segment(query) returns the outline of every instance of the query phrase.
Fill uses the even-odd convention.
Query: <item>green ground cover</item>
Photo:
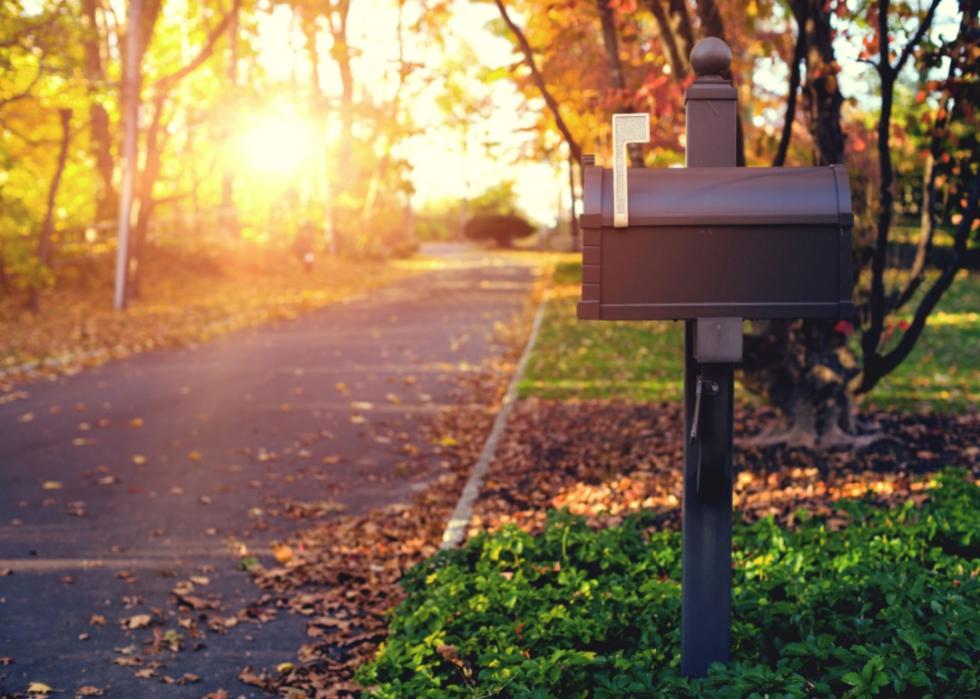
[[[637,401],[680,400],[682,380],[683,325],[675,322],[628,322],[606,323],[577,321],[575,314],[581,266],[579,262],[563,262],[555,268],[555,297],[549,299],[540,333],[520,388],[522,396],[564,399],[613,398]],[[962,273],[943,299],[911,356],[864,400],[875,406],[906,409],[963,410],[980,402],[980,278]],[[895,328],[892,341],[896,341],[902,330]],[[741,400],[749,397],[745,391],[737,392]],[[899,315],[897,324],[911,316]]]
[[[980,518],[980,488],[959,471],[944,473],[921,508],[910,502],[891,511],[861,500],[840,502],[849,524],[835,532],[823,521],[803,515],[792,531],[766,520],[736,525],[734,536],[734,613],[732,662],[713,666],[706,680],[687,680],[679,675],[680,533],[646,529],[642,515],[628,519],[622,526],[594,532],[570,515],[554,512],[544,533],[536,538],[514,527],[472,539],[463,549],[441,553],[414,568],[402,581],[408,596],[395,613],[388,638],[374,663],[360,669],[360,680],[375,697],[457,697],[788,696],[975,696],[980,689]]]

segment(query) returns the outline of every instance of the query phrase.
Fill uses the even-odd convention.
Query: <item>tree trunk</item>
[[[523,31],[511,18],[502,0],[494,0],[502,19],[515,38],[522,53],[525,64],[531,73],[532,78],[551,114],[569,149],[571,157],[576,161],[581,161],[583,153],[580,147],[563,118],[557,103],[547,86],[546,82],[535,61],[533,51]]]
[[[814,160],[815,165],[839,164],[843,162],[845,136],[841,124],[841,108],[844,102],[837,80],[838,69],[833,46],[834,31],[831,23],[832,9],[824,0],[800,0],[806,3],[805,37],[806,41],[806,81],[803,87],[803,104],[809,120],[809,127],[817,148]]]
[[[92,156],[95,162],[98,181],[95,197],[95,222],[100,223],[115,220],[118,210],[118,195],[113,184],[114,166],[109,118],[106,110],[99,101],[105,84],[105,75],[102,63],[100,35],[97,14],[98,0],[83,0],[82,5],[83,17],[83,43],[85,58],[85,68],[90,103],[89,112],[89,120]]]
[[[338,200],[343,201],[352,190],[360,177],[353,159],[354,83],[351,62],[351,56],[347,33],[347,23],[351,0],[341,0],[335,5],[331,5],[331,13],[328,19],[333,42],[330,53],[338,68],[341,81],[341,103],[340,107],[341,129],[340,145],[338,157],[339,163],[328,166],[327,177],[339,183],[335,190],[338,194]],[[343,226],[350,225],[349,221],[340,221],[338,215],[341,207],[335,205],[330,208],[333,219],[331,224],[336,246],[339,252],[349,251],[352,247],[351,231],[342,230]],[[345,173],[340,177],[336,177],[340,172]]]
[[[806,54],[806,39],[808,10],[807,3],[803,0],[795,3],[792,8],[797,28],[797,36],[791,60],[787,103],[781,136],[773,162],[773,167],[780,167],[784,165],[792,133],[792,127],[795,120],[797,97],[799,90],[801,78],[801,66]]]
[[[570,154],[568,159],[569,169],[569,176],[570,212],[570,233],[572,245],[571,248],[574,252],[580,249],[580,244],[579,225],[577,211],[577,200],[575,168],[578,161]]]
[[[59,114],[61,130],[61,138],[59,152],[55,171],[48,192],[46,212],[40,233],[37,251],[37,259],[44,271],[49,267],[52,247],[52,239],[54,227],[54,217],[57,195],[67,161],[68,149],[71,137],[71,121],[72,111],[68,109],[60,109]],[[41,299],[41,288],[40,283],[36,281],[32,289],[29,306],[35,312],[40,311]]]
[[[234,202],[234,177],[233,168],[227,167],[222,177],[220,221],[223,229],[231,238],[240,238],[240,230],[237,211]],[[229,49],[227,75],[228,84],[233,88],[237,99],[238,69],[239,8],[237,4],[233,9],[233,13],[229,28]],[[197,196],[195,192],[195,201],[197,201]]]
[[[162,153],[163,145],[160,138],[165,97],[158,95],[154,101],[154,110],[146,140],[144,168],[139,179],[139,185],[135,198],[138,203],[138,209],[136,223],[131,235],[131,263],[128,267],[131,275],[129,287],[131,300],[141,298],[147,234],[155,203],[153,199],[153,190],[162,165]]]
[[[841,432],[853,424],[852,403],[847,384],[859,373],[858,364],[836,322],[825,320],[792,321],[775,320],[754,323],[753,333],[745,338],[744,384],[752,390],[766,396],[782,415],[781,425],[767,438],[798,446],[819,447],[833,434],[835,444],[842,443]],[[800,28],[794,58],[806,61],[806,84],[803,89],[809,127],[820,152],[815,161],[820,164],[840,163],[843,158],[843,135],[840,110],[843,99],[837,86],[832,38],[831,15],[822,0],[801,0],[794,10]],[[786,121],[775,165],[783,165],[795,104],[796,87],[800,79],[798,64],[790,69]]]
[[[616,23],[615,9],[612,4],[612,0],[596,0],[601,25],[603,41],[612,86],[616,94],[617,112],[633,112],[635,108],[632,98],[628,91],[622,61],[620,56],[618,34]],[[628,147],[629,158],[632,166],[636,168],[642,168],[644,164],[641,144],[631,143]]]

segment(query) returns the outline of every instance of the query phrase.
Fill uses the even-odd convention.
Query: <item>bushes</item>
[[[464,230],[464,235],[468,238],[476,241],[493,240],[498,247],[510,247],[515,239],[526,237],[535,231],[534,227],[524,218],[515,214],[479,213],[467,221]]]
[[[714,666],[706,680],[690,681],[679,676],[680,533],[647,530],[644,516],[632,517],[623,526],[594,532],[566,513],[553,513],[545,532],[537,538],[513,528],[477,537],[461,550],[441,553],[408,572],[403,583],[408,596],[392,618],[389,638],[373,664],[361,668],[359,680],[378,697],[510,696],[519,697],[716,696],[963,696],[980,692],[980,583],[976,558],[980,539],[980,488],[951,471],[920,509],[910,503],[889,512],[859,501],[844,504],[850,524],[837,532],[802,513],[796,530],[785,530],[768,521],[736,526],[732,663]]]

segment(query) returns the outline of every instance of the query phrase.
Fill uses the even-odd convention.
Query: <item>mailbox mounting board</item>
[[[851,203],[846,171],[838,166],[814,168],[752,168],[718,167],[662,169],[633,169],[628,172],[629,226],[614,228],[611,171],[596,167],[584,168],[583,253],[582,299],[577,310],[581,319],[624,320],[691,319],[700,317],[783,318],[845,318],[851,316]]]

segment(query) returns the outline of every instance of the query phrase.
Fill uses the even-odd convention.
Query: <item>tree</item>
[[[801,323],[775,322],[758,324],[758,332],[746,339],[746,381],[780,409],[784,422],[760,439],[759,443],[783,442],[796,445],[864,445],[877,438],[875,434],[859,436],[851,397],[869,392],[908,356],[924,329],[928,317],[959,271],[977,261],[976,216],[978,187],[975,124],[977,67],[971,56],[976,28],[976,3],[963,3],[958,36],[941,46],[932,46],[926,41],[939,3],[935,0],[918,16],[896,13],[913,26],[901,48],[892,50],[893,18],[888,0],[868,5],[869,27],[863,59],[872,65],[880,80],[880,106],[876,129],[879,178],[872,236],[856,229],[857,252],[855,270],[860,356],[856,355],[847,341],[855,326],[848,322],[809,321]],[[922,229],[915,261],[908,273],[890,267],[888,254],[894,214],[894,181],[893,162],[896,139],[893,117],[896,92],[904,67],[917,56],[922,66],[937,67],[948,61],[946,80],[928,80],[918,88],[922,103],[931,89],[937,105],[933,114],[923,115],[935,124],[930,131],[921,218]],[[822,2],[809,2],[795,9],[805,50],[807,78],[803,91],[818,163],[841,162],[845,152],[841,110],[844,100],[838,85],[832,43],[831,13]],[[926,261],[932,246],[936,217],[933,197],[936,179],[934,162],[942,161],[956,207],[949,220],[954,224],[953,249],[922,296],[915,296],[926,280]],[[916,298],[912,322],[897,322],[894,315]],[[864,278],[871,280],[867,289],[861,284]],[[877,61],[870,57],[877,47]]]
[[[549,5],[543,14],[531,0],[494,0],[519,53],[524,72],[514,71],[515,82],[530,95],[542,96],[542,142],[555,131],[583,152],[608,152],[608,112],[627,104],[651,111],[652,139],[646,162],[673,164],[681,150],[682,114],[670,108],[682,103],[682,91],[691,77],[685,49],[699,36],[720,36],[733,47],[733,79],[740,93],[740,116],[761,119],[766,126],[739,136],[740,162],[805,165],[839,163],[850,164],[857,220],[854,230],[857,322],[757,322],[746,339],[745,385],[767,397],[782,412],[782,424],[758,441],[813,445],[864,445],[855,416],[855,398],[870,391],[909,355],[940,298],[958,272],[977,263],[976,208],[976,158],[977,72],[973,55],[978,29],[976,0],[960,2],[958,36],[938,42],[932,32],[937,3],[931,0],[916,11],[911,4],[865,0],[856,6],[836,0],[792,0],[785,5],[698,0],[645,0],[641,13],[630,3],[576,2]],[[919,192],[901,205],[919,207],[920,232],[910,269],[896,266],[892,236],[897,186]],[[841,90],[836,49],[843,40],[862,47],[862,60],[874,70],[867,92],[848,99]],[[774,96],[752,82],[758,59],[780,54],[787,64],[787,89]],[[953,246],[940,260],[934,242],[940,224],[952,229]],[[611,104],[597,95],[621,94],[621,101]],[[774,112],[783,118],[777,129],[769,123]],[[911,312],[908,322],[895,316]]]

